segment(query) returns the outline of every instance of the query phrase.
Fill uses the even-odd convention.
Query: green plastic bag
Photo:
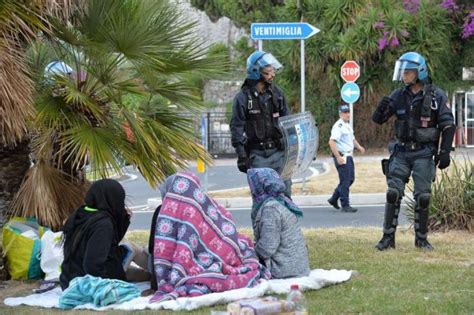
[[[6,256],[8,271],[12,279],[36,279],[44,277],[40,266],[41,244],[41,238],[44,232],[48,229],[39,225],[35,218],[30,218],[14,217],[4,225],[3,230],[3,240],[2,238],[3,248]]]

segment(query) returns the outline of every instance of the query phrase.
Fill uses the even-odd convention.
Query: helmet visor
[[[271,66],[274,68],[275,72],[279,72],[282,68],[283,67],[279,61],[270,53],[265,53],[262,57],[257,60],[256,63],[261,71],[266,67]]]
[[[397,60],[394,68],[393,77],[393,81],[402,81],[403,79],[403,73],[408,70],[414,70],[418,71],[419,64],[416,63],[412,61],[401,60]]]
[[[56,75],[65,75],[73,73],[73,69],[65,63],[61,61],[55,61],[50,63],[45,67],[45,76],[49,76],[48,77]]]

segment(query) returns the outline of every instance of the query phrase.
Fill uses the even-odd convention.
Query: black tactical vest
[[[259,97],[253,93],[254,92],[247,88],[244,90],[247,95],[246,120],[245,130],[249,143],[262,143],[281,139],[282,135],[278,127],[278,119],[281,115],[283,108],[283,96],[275,89],[270,89],[272,95],[266,102],[265,104],[261,104]]]
[[[416,143],[420,144],[435,143],[439,140],[439,131],[437,127],[436,114],[439,108],[434,87],[430,84],[424,85],[424,91],[422,95],[416,95],[411,99],[405,92],[398,93],[397,97],[394,101],[396,111],[395,132],[397,139],[403,143]]]

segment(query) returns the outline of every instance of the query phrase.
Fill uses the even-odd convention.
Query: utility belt
[[[349,156],[353,156],[353,152],[351,151],[344,152],[342,151],[338,151],[338,154],[342,157],[347,156],[345,157]],[[335,157],[333,153],[332,155],[334,157]]]
[[[260,142],[248,142],[247,145],[248,149],[267,150],[276,148],[281,149],[282,147],[282,141],[280,140],[270,140],[272,141]]]
[[[352,156],[353,152],[352,154],[352,151],[342,152],[343,151],[338,151],[336,152],[340,155],[338,156],[345,157]],[[332,158],[333,157],[335,158],[334,154],[332,154]]]
[[[423,149],[426,147],[426,144],[421,143],[413,141],[409,141],[405,142],[400,141],[397,145],[397,149],[398,151],[407,152],[415,151]]]

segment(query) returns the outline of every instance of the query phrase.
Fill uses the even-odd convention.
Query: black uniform
[[[454,124],[454,119],[445,94],[442,90],[432,84],[425,84],[421,91],[414,94],[409,86],[393,91],[388,98],[384,97],[373,114],[372,120],[379,124],[385,123],[391,116],[396,115],[395,128],[397,141],[387,169],[387,182],[388,186],[384,225],[384,235],[386,239],[393,238],[393,248],[394,246],[394,235],[398,221],[400,202],[404,194],[405,185],[411,175],[414,182],[414,197],[416,202],[415,217],[416,246],[423,247],[426,243],[429,206],[431,192],[431,184],[435,177],[436,165],[439,161],[439,168],[446,168],[449,164],[449,156],[455,131]],[[382,245],[383,238],[377,248],[384,249],[387,247]],[[438,149],[440,134],[442,139],[440,152]]]
[[[268,167],[273,169],[281,173],[284,161],[284,151],[281,132],[278,127],[278,118],[289,114],[288,106],[281,90],[273,84],[268,86],[263,93],[259,93],[256,89],[256,85],[250,84],[246,81],[241,90],[234,98],[232,118],[230,124],[232,138],[232,142],[240,161],[248,161],[248,165],[243,167],[239,164],[240,171],[246,171],[247,168]],[[291,195],[291,179],[284,182],[287,186],[287,194]]]

